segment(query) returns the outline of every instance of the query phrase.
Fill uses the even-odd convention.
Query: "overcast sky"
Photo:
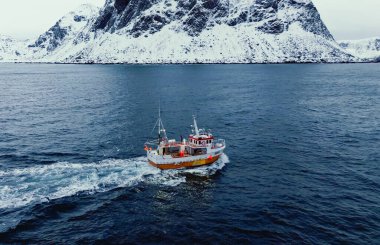
[[[47,30],[61,17],[81,4],[86,3],[91,3],[95,5],[101,6],[105,0],[9,0],[0,0],[0,34],[4,34],[20,38],[34,38]],[[313,0],[319,11],[325,23],[336,39],[357,39],[378,36],[380,36],[380,0]]]

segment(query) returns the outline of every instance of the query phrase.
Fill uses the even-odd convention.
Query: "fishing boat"
[[[212,135],[210,130],[198,128],[196,118],[197,117],[193,116],[192,134],[189,135],[187,140],[181,136],[180,142],[174,139],[168,139],[165,128],[161,119],[161,114],[159,110],[159,116],[154,127],[152,132],[158,127],[158,139],[151,141],[145,142],[145,149],[149,163],[153,166],[162,170],[186,168],[190,168],[208,165],[212,164],[218,160],[226,147],[225,140],[221,139],[217,139]]]

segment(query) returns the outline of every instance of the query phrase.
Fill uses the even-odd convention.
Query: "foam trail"
[[[31,167],[6,170],[0,172],[0,209],[16,208],[36,203],[46,202],[51,200],[83,193],[92,194],[98,192],[105,192],[120,187],[126,187],[136,185],[142,182],[175,186],[186,181],[186,177],[181,174],[182,172],[203,175],[208,175],[213,174],[224,166],[228,161],[228,157],[224,154],[219,161],[212,165],[205,167],[201,167],[197,169],[185,170],[161,171],[147,164],[147,157],[142,157],[124,160],[106,160],[96,163],[57,163],[50,165],[39,165]]]
[[[229,159],[227,155],[223,154],[218,161],[211,165],[207,166],[190,169],[186,169],[180,170],[179,171],[186,173],[188,173],[201,176],[209,176],[214,174],[219,170],[223,168],[228,162],[229,164]]]

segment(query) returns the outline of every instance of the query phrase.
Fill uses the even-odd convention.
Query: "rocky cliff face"
[[[85,5],[80,10],[70,13],[59,21],[50,29],[29,46],[29,55],[23,56],[24,60],[50,62],[100,63],[116,63],[120,62],[135,63],[252,63],[313,62],[344,62],[357,61],[358,59],[337,44],[324,24],[311,0],[107,0],[100,12]]]
[[[30,57],[32,60],[38,58],[48,56],[53,53],[56,49],[66,45],[71,45],[73,40],[79,38],[83,31],[85,31],[85,27],[92,21],[93,21],[98,14],[99,8],[89,4],[85,4],[79,7],[75,12],[74,10],[63,17],[53,26],[46,32],[39,36],[36,41],[28,45],[28,46],[32,51],[33,49],[34,57]]]
[[[190,36],[196,36],[206,29],[209,29],[217,25],[225,24],[232,27],[242,24],[257,23],[256,28],[264,33],[273,34],[278,34],[288,30],[290,25],[295,22],[299,22],[306,31],[323,36],[328,39],[332,40],[333,38],[326,27],[321,20],[317,10],[311,1],[305,0],[181,0],[177,1],[161,0],[107,0],[106,4],[93,27],[93,30],[104,30],[112,33],[123,28],[127,28],[130,34],[137,37],[145,33],[152,34],[161,30],[163,27],[175,22],[181,25],[179,30],[185,30]]]

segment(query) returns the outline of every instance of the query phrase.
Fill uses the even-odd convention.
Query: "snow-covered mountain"
[[[324,24],[311,0],[106,0],[105,4],[100,10],[89,5],[84,5],[64,17],[34,42],[28,44],[25,52],[15,58],[19,61],[81,63],[117,63],[121,62],[132,63],[246,63],[319,62],[346,62],[361,61],[357,57],[344,49],[336,42]],[[8,60],[14,62],[14,58]]]
[[[339,41],[339,45],[343,48],[348,52],[353,55],[367,61],[371,61],[380,62],[380,37],[378,38],[373,38],[357,40],[353,40]]]
[[[71,45],[70,51],[64,47],[65,51],[53,56],[47,57],[46,61],[58,60],[64,62],[101,62],[113,63],[117,62],[140,63],[253,63],[280,62],[330,62],[353,61],[353,57],[345,52],[335,41],[320,18],[317,10],[310,0],[133,0],[107,0],[95,22],[87,27],[87,39],[75,40],[75,45]]]
[[[18,40],[8,36],[0,35],[0,62],[8,61],[9,62],[16,61],[23,57],[28,53],[27,44],[28,40]]]
[[[66,47],[75,46],[77,40],[85,39],[84,34],[86,31],[86,27],[95,20],[99,12],[99,8],[89,4],[84,4],[74,11],[70,12],[62,18],[46,32],[39,36],[36,41],[28,45],[29,50],[29,54],[25,56],[25,60],[32,61],[41,61],[60,62],[61,60],[55,53],[59,54]]]
[[[84,4],[74,11],[70,12],[53,25],[50,29],[41,35],[34,41],[27,40],[25,41],[19,41],[10,37],[4,36],[0,36],[0,62],[42,62],[46,61],[53,62],[60,62],[59,58],[54,59],[52,58],[54,54],[59,53],[65,47],[69,48],[74,45],[76,40],[81,40],[86,30],[86,27],[95,20],[99,12],[99,8],[89,4]]]

